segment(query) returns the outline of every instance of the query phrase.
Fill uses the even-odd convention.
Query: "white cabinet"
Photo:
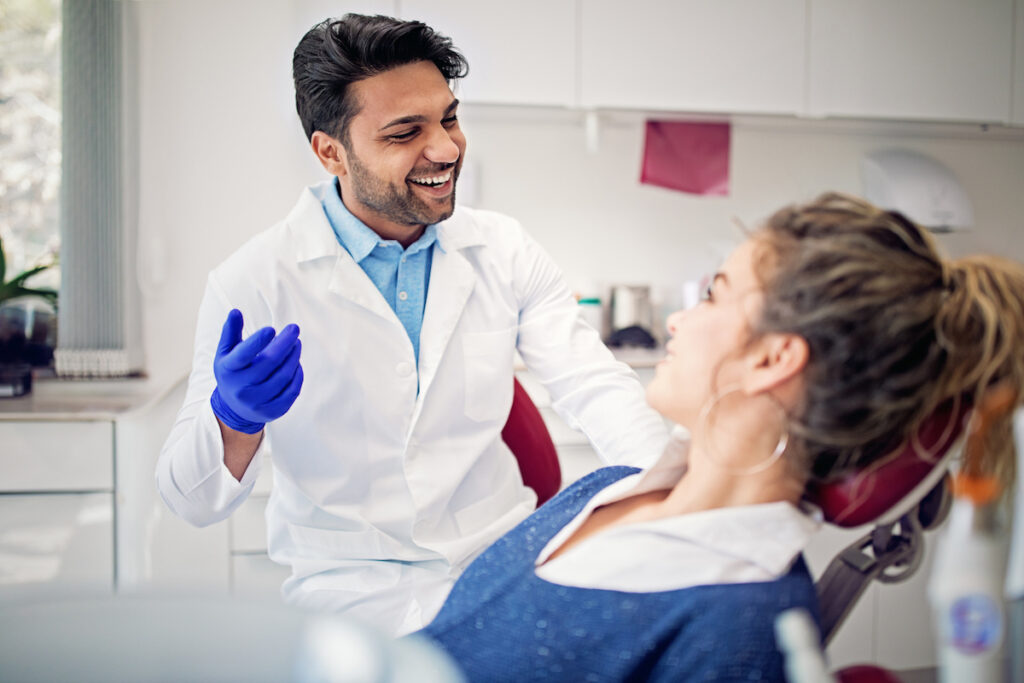
[[[57,494],[17,494],[0,496],[0,593],[14,594],[23,589],[51,588],[60,590],[83,589],[114,590],[113,502],[111,493],[61,493]]]
[[[497,4],[458,0],[403,0],[399,5],[403,18],[421,19],[449,36],[470,61],[470,76],[459,86],[458,95],[465,102],[706,113],[796,115],[1024,124],[1024,0],[859,0],[676,0],[587,0],[548,2],[537,0]]]
[[[113,428],[112,421],[7,420],[0,422],[0,592],[13,595],[24,589],[92,589],[113,590],[115,577],[114,558]]]
[[[109,421],[70,422],[40,421],[0,422],[0,490],[5,492],[113,490],[113,448],[112,444],[113,424]]]
[[[584,0],[581,4],[580,29],[580,104],[585,107],[672,110],[681,111],[798,114],[804,107],[806,1],[802,0],[683,0],[672,2],[657,0]]]
[[[1010,115],[1010,93],[1013,40],[1013,0],[859,0],[810,0],[809,114],[828,116],[873,117],[901,119],[1006,122]]]
[[[458,85],[456,95],[464,102],[559,106],[571,106],[575,99],[576,54],[575,3],[567,1],[528,0],[500,3],[478,2],[472,0],[401,0],[400,5],[402,18],[420,20],[451,38],[456,48],[467,57],[470,67],[469,76]]]

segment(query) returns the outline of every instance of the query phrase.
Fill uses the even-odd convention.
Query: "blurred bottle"
[[[1004,680],[1002,648],[1005,634],[1005,611],[1003,601],[1003,584],[1005,569],[1005,541],[996,524],[996,504],[999,486],[991,479],[970,479],[958,474],[950,520],[939,541],[928,589],[936,631],[939,660],[939,680],[945,683],[997,683]]]
[[[1017,410],[1014,419],[1014,435],[1017,459],[1015,503],[1014,508],[1010,554],[1007,571],[1005,591],[1009,628],[1008,642],[1010,646],[1010,675],[1009,680],[1013,683],[1024,683],[1024,407]]]
[[[1016,392],[1007,385],[999,385],[989,390],[976,404],[968,429],[962,468],[954,477],[953,489],[954,499],[949,522],[939,541],[928,589],[936,631],[939,660],[939,680],[945,683],[997,683],[1004,680],[1003,644],[1006,637],[1006,611],[1004,602],[1007,538],[997,516],[1002,486],[995,476],[983,469],[986,439],[993,424],[1007,414],[1016,402]]]

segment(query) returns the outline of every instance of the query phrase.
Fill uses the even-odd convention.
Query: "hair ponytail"
[[[1024,269],[1019,264],[994,256],[973,256],[946,263],[948,282],[947,293],[935,319],[936,340],[946,350],[947,359],[937,384],[936,393],[946,396],[966,395],[978,399],[986,389],[1002,382],[1008,382],[1017,393],[1018,404],[1024,393]],[[985,444],[982,470],[995,475],[1008,482],[1012,479],[1014,462],[1011,426],[1009,419],[995,423]]]

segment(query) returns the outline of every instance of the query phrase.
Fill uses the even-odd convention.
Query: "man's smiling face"
[[[350,120],[342,142],[344,152],[343,171],[338,174],[344,203],[353,214],[377,232],[408,244],[417,239],[424,226],[448,218],[454,210],[456,180],[462,165],[466,142],[457,118],[458,103],[441,73],[432,62],[422,61],[404,65],[354,83],[350,92],[359,110]]]

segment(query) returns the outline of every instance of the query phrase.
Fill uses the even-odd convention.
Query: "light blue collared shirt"
[[[336,180],[310,188],[320,201],[339,242],[368,276],[392,309],[405,329],[413,347],[415,359],[418,367],[419,343],[427,291],[429,283],[433,250],[437,235],[436,224],[429,224],[418,240],[405,249],[397,240],[384,240],[350,212],[341,200],[338,184]]]

